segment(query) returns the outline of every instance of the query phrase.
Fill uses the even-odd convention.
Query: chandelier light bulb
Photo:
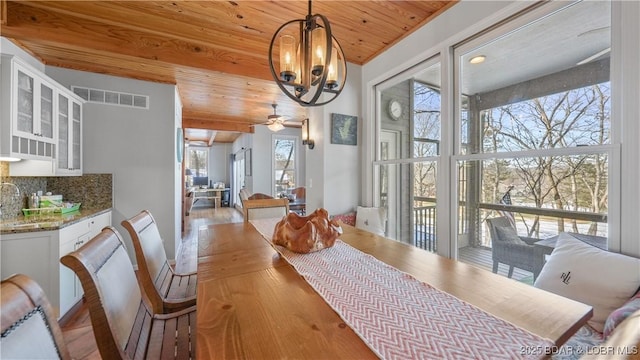
[[[296,46],[294,37],[290,35],[285,34],[280,37],[280,59],[281,69],[280,73],[281,79],[287,82],[293,82],[296,78],[296,74],[294,70],[296,66],[293,55],[295,52]]]

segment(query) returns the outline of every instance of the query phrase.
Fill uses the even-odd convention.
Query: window
[[[492,270],[492,242],[486,219],[503,215],[512,220],[518,235],[545,239],[566,231],[601,237],[608,237],[608,222],[610,169],[620,162],[620,144],[615,141],[611,129],[617,128],[612,114],[609,56],[611,45],[611,3],[607,1],[585,1],[576,3],[554,2],[539,3],[499,25],[472,38],[462,41],[440,57],[434,57],[376,85],[377,144],[374,162],[374,204],[387,208],[389,237]],[[520,269],[513,276],[530,277],[532,272]],[[391,101],[401,103],[403,112],[391,108]],[[507,268],[502,264],[497,271],[506,276]],[[441,58],[452,62],[441,67]],[[441,68],[452,72],[441,74]]]
[[[205,147],[187,147],[188,150],[186,154],[186,160],[187,168],[191,171],[192,181],[196,180],[196,178],[201,181],[206,178],[206,182],[208,183],[208,161],[209,149]],[[208,185],[206,184],[198,184],[192,183],[192,185]]]
[[[297,175],[297,155],[296,151],[297,147],[297,138],[292,136],[276,136],[273,137],[273,153],[274,185],[273,187],[275,196],[280,196],[288,193],[289,190],[296,187]]]
[[[465,221],[458,222],[457,250],[462,260],[482,266],[482,258],[496,258],[493,251],[496,232],[491,232],[486,219],[505,216],[521,237],[545,239],[566,231],[606,238],[608,231],[607,223],[609,166],[618,153],[611,139],[611,95],[609,79],[610,21],[610,3],[605,1],[593,2],[583,1],[549,12],[544,6],[514,21],[516,29],[503,35],[504,30],[496,29],[464,44],[454,50],[458,82],[457,106],[458,112],[458,142],[454,144],[458,178],[457,214]],[[531,276],[530,270],[518,269],[513,277],[520,278]],[[496,270],[506,275],[508,267],[503,264]],[[483,62],[473,63],[480,54],[485,58]]]
[[[435,236],[436,178],[440,151],[441,125],[440,64],[436,57],[419,65],[412,71],[377,87],[380,94],[380,130],[378,148],[379,154],[376,166],[378,177],[378,204],[386,209],[387,219],[387,236],[432,251],[436,251]]]

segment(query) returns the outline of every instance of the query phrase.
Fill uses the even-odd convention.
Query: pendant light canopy
[[[308,6],[308,14],[305,19],[292,20],[282,25],[276,32],[271,41],[269,49],[269,66],[274,79],[282,91],[292,99],[304,106],[318,106],[326,104],[333,100],[341,93],[346,81],[346,63],[343,51],[337,40],[333,37],[329,22],[325,16],[318,14],[312,15],[311,0]]]

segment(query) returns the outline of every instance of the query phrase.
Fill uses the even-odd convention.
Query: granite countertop
[[[64,214],[49,214],[22,216],[10,219],[6,219],[0,222],[0,234],[9,234],[30,232],[49,231],[57,230],[81,221],[107,212],[113,210],[110,208],[85,208],[81,207],[79,210]]]

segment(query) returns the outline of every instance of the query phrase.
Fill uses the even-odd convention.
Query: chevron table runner
[[[279,246],[273,246],[381,359],[512,359],[541,358],[544,356],[527,357],[528,349],[550,349],[553,343],[492,315],[468,303],[437,289],[338,240],[333,247],[309,254],[297,254]],[[267,241],[271,242],[274,227],[278,219],[261,219],[250,221]]]

